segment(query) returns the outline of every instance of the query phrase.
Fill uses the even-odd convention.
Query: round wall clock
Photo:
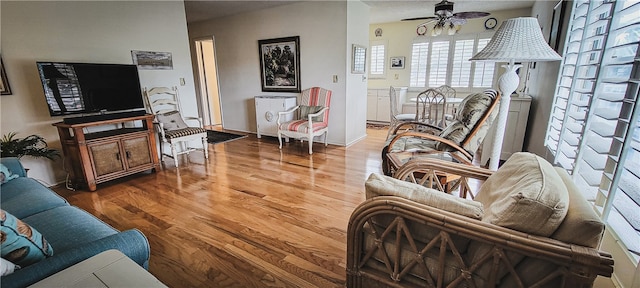
[[[487,19],[484,24],[486,30],[487,29],[494,29],[497,25],[497,19],[493,17],[491,17]]]
[[[425,26],[418,26],[416,30],[417,35],[421,35],[419,36],[425,35],[427,31],[427,27]]]
[[[375,31],[375,35],[376,37],[380,37],[382,36],[382,32],[383,32],[381,28],[377,28]]]

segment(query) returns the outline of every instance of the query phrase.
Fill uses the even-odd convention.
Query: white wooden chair
[[[282,149],[282,137],[285,136],[287,143],[290,137],[302,140],[307,138],[309,142],[309,154],[312,154],[312,150],[313,138],[324,134],[324,143],[327,147],[327,139],[330,102],[332,91],[317,87],[313,87],[302,91],[300,102],[301,104],[288,111],[278,113],[277,123],[278,127],[278,132],[279,148]],[[285,115],[291,114],[299,110],[299,115],[298,120],[294,120],[282,123],[281,119]]]
[[[179,166],[178,159],[178,155],[183,154],[188,154],[195,150],[202,150],[206,159],[208,159],[208,153],[207,132],[202,125],[202,119],[197,117],[183,117],[180,112],[181,110],[177,87],[162,87],[144,88],[144,95],[149,112],[156,116],[157,131],[160,139],[160,146],[161,162],[165,156],[173,158],[177,168]],[[189,142],[198,140],[202,141],[202,148],[189,147]],[[171,149],[171,154],[164,153],[163,144],[165,143],[169,144]],[[197,121],[197,126],[189,126],[184,120],[193,121]],[[177,146],[181,146],[179,152]]]
[[[387,140],[392,134],[392,132],[396,126],[401,124],[405,122],[408,122],[416,120],[416,114],[402,114],[400,111],[401,102],[398,98],[398,94],[397,89],[390,85],[390,125],[389,130],[387,136]]]

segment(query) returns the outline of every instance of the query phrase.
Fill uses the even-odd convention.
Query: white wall
[[[350,145],[366,136],[366,126],[362,123],[366,123],[367,81],[367,74],[352,74],[351,70],[353,58],[352,55],[352,45],[356,44],[368,47],[369,36],[368,33],[369,26],[368,21],[363,21],[363,19],[368,19],[370,10],[369,6],[359,1],[347,1],[347,41],[346,45],[347,55],[346,75],[347,75],[346,99],[347,110],[345,115],[347,123],[346,145]]]
[[[346,85],[347,73],[347,54],[344,49],[352,44],[347,42],[347,1],[310,1],[285,5],[263,10],[189,24],[189,36],[192,41],[201,37],[214,36],[215,41],[223,116],[223,125],[225,129],[249,132],[256,132],[254,97],[261,95],[297,95],[297,93],[261,92],[258,40],[294,36],[300,36],[301,89],[317,86],[332,90],[328,142],[332,144],[343,145],[347,143],[346,131],[347,101]],[[333,75],[337,75],[338,83],[332,83]],[[368,22],[368,15],[362,21]],[[366,124],[362,120],[361,127]]]
[[[527,127],[527,135],[526,135],[523,149],[536,154],[547,159],[548,161],[553,162],[553,158],[544,146],[544,141],[546,137],[546,131],[550,115],[561,61],[554,61],[550,62],[541,62],[537,63],[536,68],[530,70],[529,94],[533,97],[530,109],[529,119]],[[548,39],[554,7],[557,2],[553,1],[536,1],[534,5],[530,16],[537,17],[542,29],[543,35]],[[563,48],[564,40],[562,38],[558,54],[562,54]],[[566,11],[566,15],[570,15],[570,11]],[[568,16],[564,19],[567,21]]]
[[[1,115],[0,133],[4,134],[13,131],[19,132],[20,138],[33,134],[38,134],[46,138],[51,147],[60,148],[57,130],[50,124],[61,121],[61,117],[50,117],[35,64],[36,61],[57,61],[132,64],[131,50],[172,52],[174,70],[140,70],[141,86],[168,86],[179,85],[179,78],[185,78],[187,85],[179,87],[183,109],[187,115],[197,115],[197,110],[183,1],[45,1],[41,2],[19,1],[1,1],[1,40],[2,56],[13,94],[0,97]],[[22,164],[31,169],[28,175],[52,185],[62,181],[66,175],[62,169],[62,161],[35,160],[25,157]]]

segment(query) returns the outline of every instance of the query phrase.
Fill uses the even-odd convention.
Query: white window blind
[[[430,65],[428,81],[428,85],[431,87],[437,87],[446,84],[447,72],[449,56],[449,41],[437,41],[432,43],[431,53],[430,60]]]
[[[476,66],[474,67],[473,82],[473,87],[492,87],[493,81],[495,70],[495,64],[482,61],[477,61],[472,64]],[[477,47],[475,53],[482,51],[489,42],[491,38],[482,38],[478,40]]]
[[[453,57],[451,77],[451,87],[469,87],[470,80],[471,74],[471,67],[473,63],[468,60],[473,56],[474,50],[474,39],[467,39],[465,40],[458,40],[454,42]]]
[[[371,64],[370,73],[371,76],[384,76],[385,72],[384,68],[385,68],[385,44],[371,44],[371,53],[370,60]]]
[[[480,34],[472,34],[431,38],[423,38],[412,45],[410,87],[435,87],[443,85],[447,85],[458,88],[484,88],[493,86],[495,63],[487,63],[479,62],[473,63],[469,61],[473,54],[479,51],[486,46],[490,39],[490,35],[484,33]]]
[[[639,112],[637,107],[640,78],[640,47],[640,1],[580,1],[574,2],[569,32],[555,94],[545,144],[554,156],[555,163],[572,172],[574,181],[589,200],[593,202],[599,212],[637,262],[640,258],[640,176]]]
[[[427,75],[428,51],[429,47],[429,43],[414,43],[412,50],[411,64],[410,85],[412,87],[425,87]]]

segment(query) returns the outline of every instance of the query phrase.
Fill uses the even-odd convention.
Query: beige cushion
[[[604,224],[599,218],[593,209],[591,204],[584,198],[573,182],[571,178],[564,169],[555,166],[555,170],[563,181],[567,188],[570,201],[565,219],[558,228],[550,237],[565,242],[593,248],[598,248],[605,228]],[[559,268],[548,261],[527,257],[517,265],[516,270],[525,286],[531,286]],[[501,287],[513,287],[517,286],[515,278],[511,275],[507,275],[501,282]],[[546,287],[556,287],[560,286],[560,279],[555,279],[553,282],[547,283]]]
[[[400,180],[390,177],[374,173],[373,172],[365,183],[366,194],[366,198],[370,199],[377,196],[397,196],[436,208],[476,219],[481,219],[483,212],[483,208],[481,203],[471,200],[461,198],[416,184]]]
[[[551,238],[565,242],[593,248],[598,248],[600,244],[605,228],[604,224],[593,209],[592,204],[587,201],[577,188],[570,177],[564,169],[560,168],[555,169],[567,187],[570,200],[567,214],[564,220],[558,228],[551,236]]]
[[[568,193],[563,181],[552,166],[545,160],[531,153],[521,152],[512,155],[481,187],[475,200],[483,203],[485,211],[482,221],[527,233],[548,237],[555,231],[566,215],[569,199]],[[468,262],[476,264],[486,253],[492,253],[493,245],[476,241],[469,245]],[[478,278],[488,280],[491,268],[493,264],[491,258],[479,267],[473,274]],[[513,265],[520,263],[525,257],[519,254],[506,252],[506,256]],[[497,279],[502,278],[509,271],[502,265],[498,270]]]
[[[396,196],[411,200],[416,202],[464,216],[480,220],[482,216],[483,212],[482,204],[468,199],[464,199],[416,184],[377,174],[371,174],[365,184],[366,192],[366,198],[369,199],[379,196]],[[423,224],[408,222],[406,224],[414,239],[423,243],[427,243],[439,235],[439,230],[431,229]],[[382,215],[373,217],[374,228],[381,231],[388,228],[395,218],[395,215]],[[451,239],[454,244],[461,252],[465,252],[469,243],[469,239],[455,235],[451,235]]]
[[[569,201],[568,193],[564,183],[551,164],[534,154],[524,152],[520,152],[512,155],[481,187],[475,200],[483,203],[485,211],[482,221],[527,233],[546,237],[551,235],[564,219],[567,212]]]

